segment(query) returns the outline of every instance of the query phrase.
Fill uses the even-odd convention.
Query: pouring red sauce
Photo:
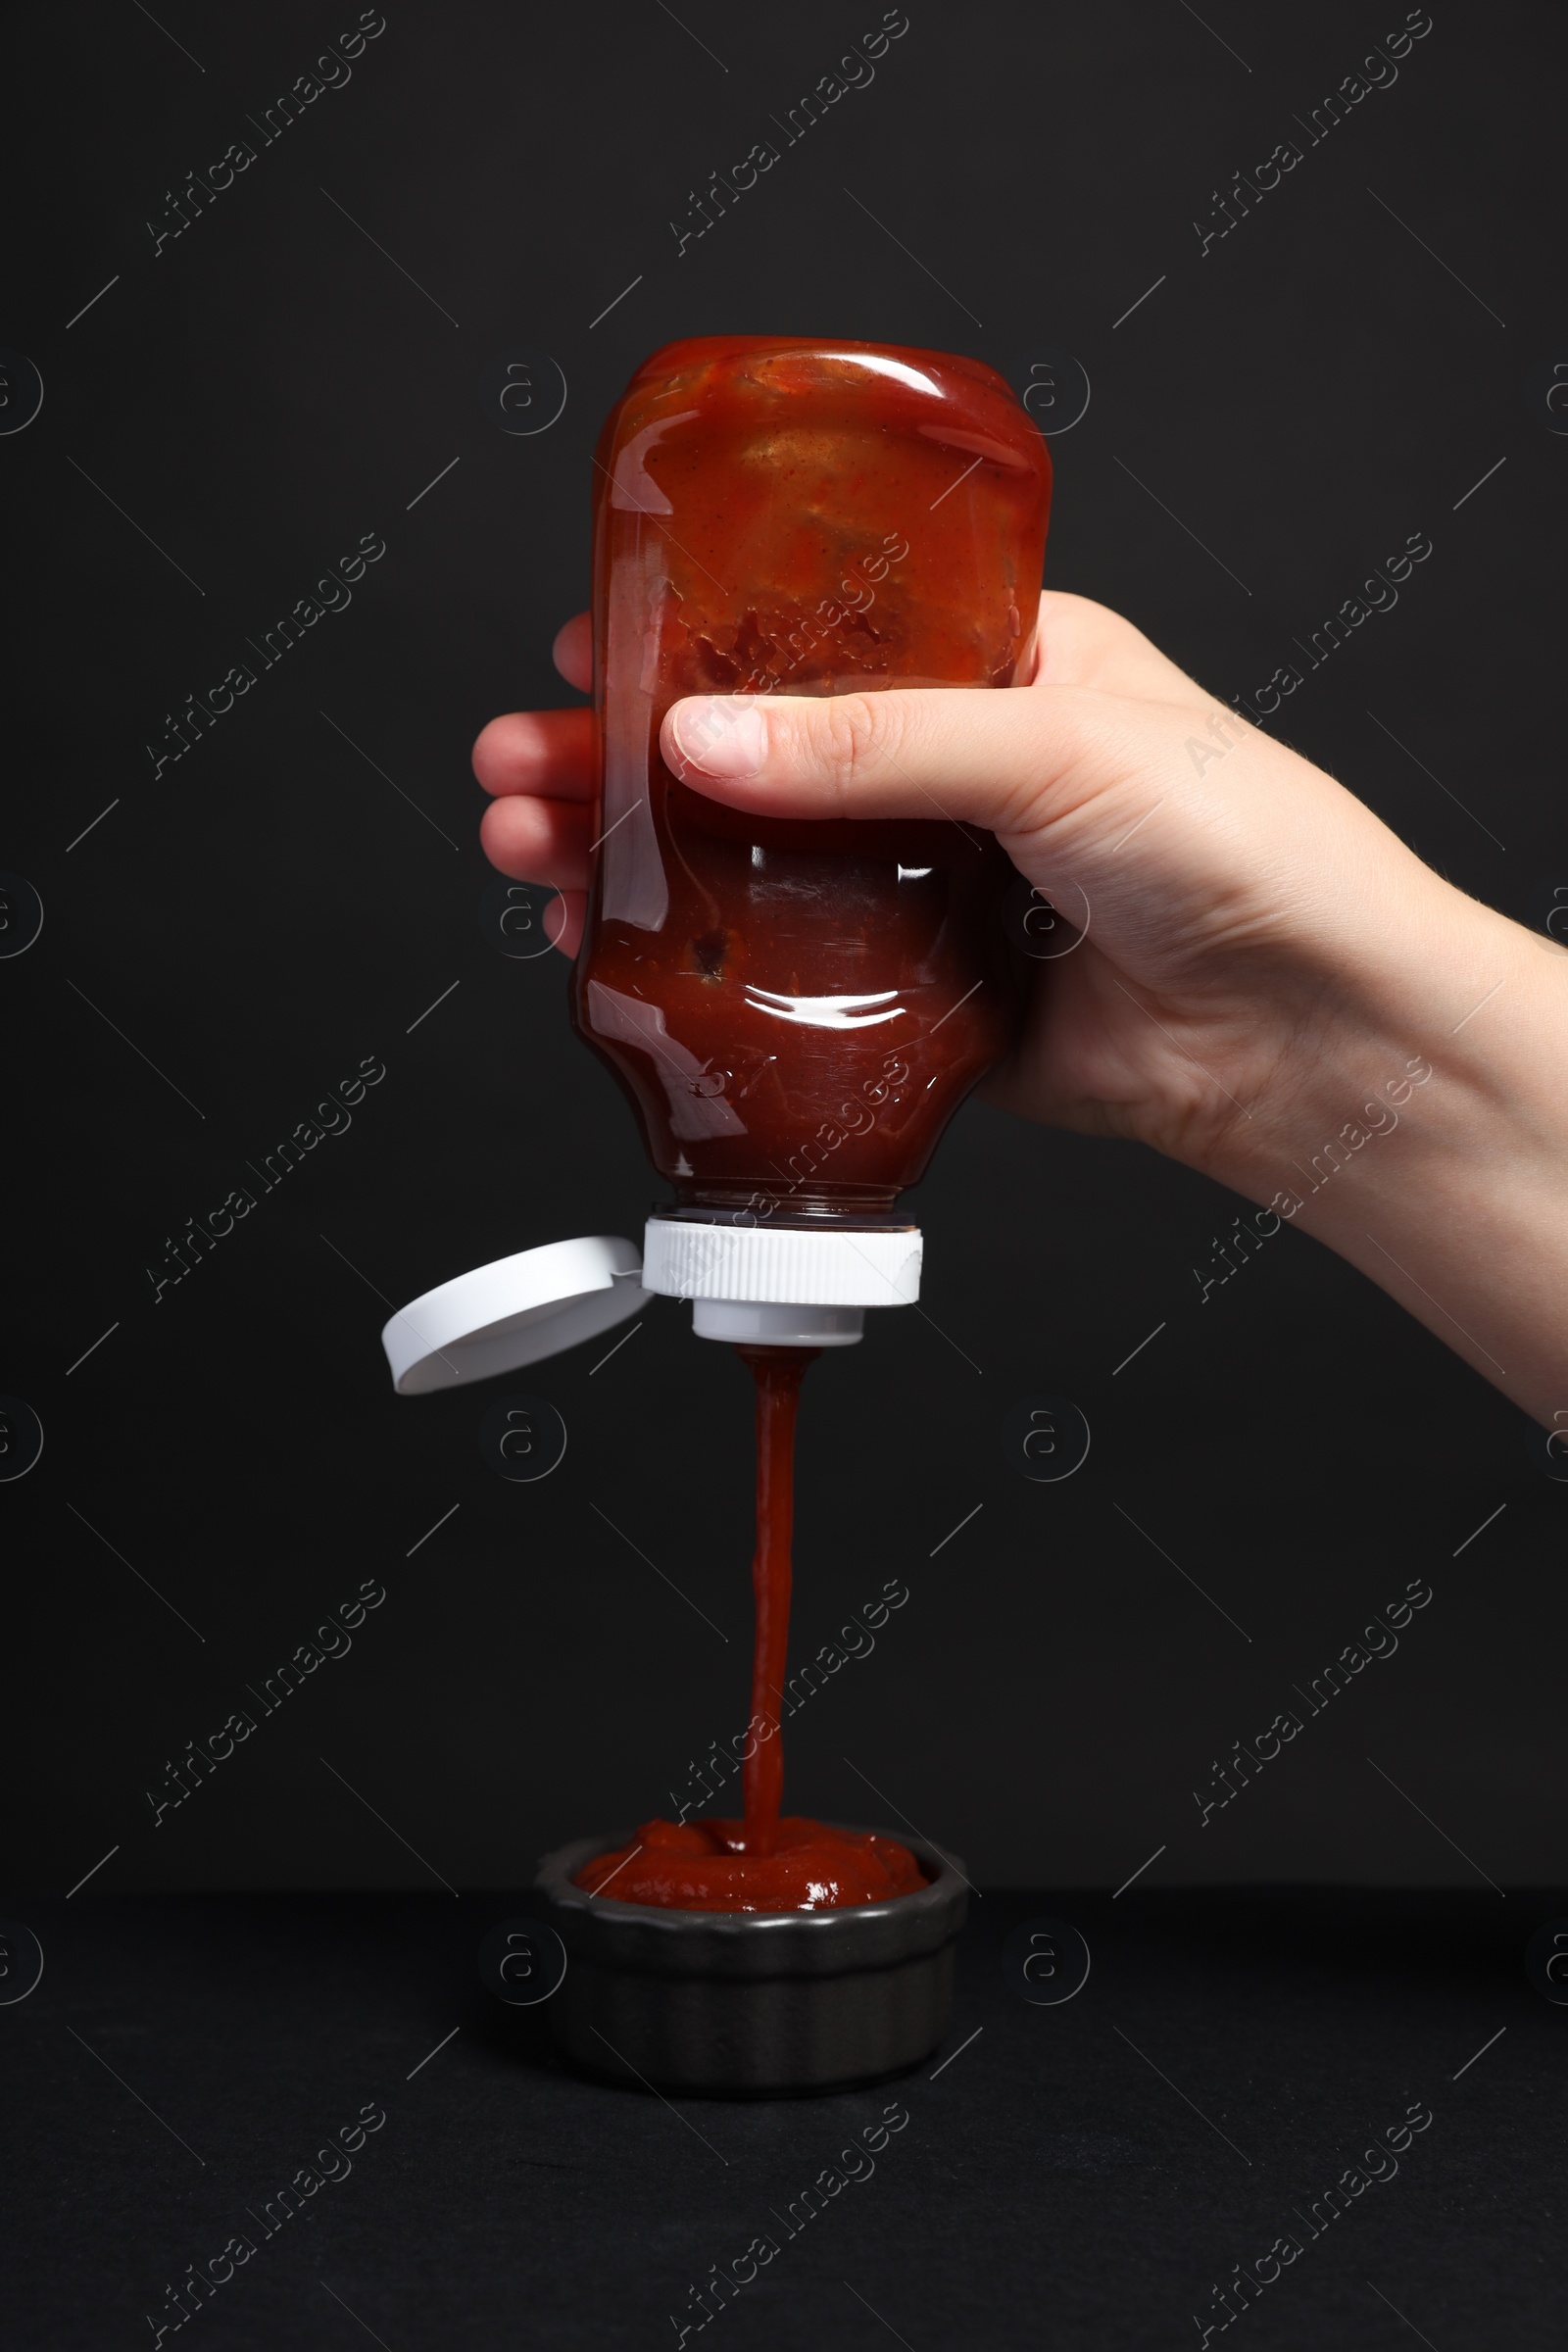
[[[753,1570],[756,1610],[749,1748],[743,1764],[744,1820],[704,1819],[681,1824],[657,1819],[641,1825],[633,1843],[597,1857],[577,1875],[577,1886],[621,1901],[710,1911],[770,1911],[847,1907],[915,1891],[928,1883],[912,1853],[894,1840],[781,1813],[783,1764],[780,1720],[792,1592],[793,1457],[800,1386],[814,1348],[739,1348],[754,1372],[757,1397],[757,1545]]]

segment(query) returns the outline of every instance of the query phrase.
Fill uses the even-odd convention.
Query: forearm
[[[1359,1268],[1543,1425],[1568,1431],[1568,954],[1432,879],[1432,888],[1391,930],[1346,1010],[1283,1075],[1277,1102],[1261,1101],[1231,1165],[1213,1171],[1310,1233]],[[1428,933],[1426,953],[1411,953],[1411,931]]]

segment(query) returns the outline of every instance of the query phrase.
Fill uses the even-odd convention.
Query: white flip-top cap
[[[619,1237],[596,1236],[555,1243],[525,1250],[466,1273],[424,1294],[391,1316],[380,1336],[399,1395],[423,1394],[464,1385],[542,1359],[612,1329],[650,1302],[641,1281],[641,1259],[633,1244]]]
[[[862,1337],[864,1309],[914,1303],[918,1298],[923,1238],[914,1226],[741,1227],[656,1216],[646,1226],[642,1283],[650,1293],[692,1299],[695,1336],[715,1341],[830,1348],[854,1345]]]

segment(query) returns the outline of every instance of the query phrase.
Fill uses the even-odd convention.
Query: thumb
[[[667,766],[683,782],[716,801],[762,815],[800,819],[943,817],[990,829],[1013,852],[1076,813],[1129,825],[1169,787],[1159,779],[1187,758],[1183,740],[1200,725],[1191,708],[1136,703],[1080,686],[1038,686],[1026,689],[901,689],[828,697],[693,697],[674,704],[662,722],[661,746]]]

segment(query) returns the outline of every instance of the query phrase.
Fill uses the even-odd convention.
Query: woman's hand
[[[1388,1000],[1388,966],[1399,967],[1441,895],[1464,905],[1338,784],[1201,691],[1119,616],[1074,596],[1043,597],[1034,678],[1019,689],[896,691],[826,698],[693,699],[672,709],[662,730],[665,761],[690,785],[731,805],[773,816],[935,815],[992,831],[1021,872],[1085,938],[1076,952],[1041,963],[1019,1048],[987,1088],[990,1098],[1027,1115],[1092,1132],[1136,1137],[1197,1167],[1239,1167],[1318,1054],[1326,1033],[1374,1024]]]
[[[984,1089],[991,1099],[1036,1119],[1147,1142],[1303,1224],[1358,1264],[1525,1405],[1568,1405],[1568,956],[1448,886],[1337,782],[1202,692],[1128,623],[1085,599],[1044,595],[1033,678],[1014,690],[921,689],[830,697],[691,698],[667,713],[661,746],[669,768],[710,798],[771,817],[944,816],[994,832],[1019,870],[1084,937],[1070,953],[1040,963],[1019,1047]],[[504,872],[558,888],[568,902],[563,948],[576,952],[588,870],[589,719],[583,710],[497,719],[475,745],[475,772],[497,799],[484,819],[483,846]],[[586,615],[557,639],[557,663],[574,684],[589,675]]]

